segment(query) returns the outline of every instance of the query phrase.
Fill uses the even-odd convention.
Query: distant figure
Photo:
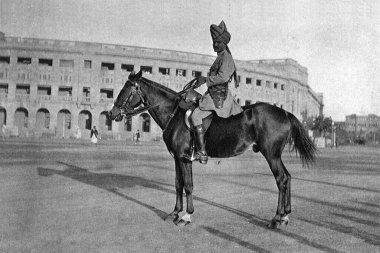
[[[136,132],[134,137],[135,143],[135,144],[139,144],[140,142],[140,133],[138,129],[137,132]]]
[[[5,136],[5,130],[6,126],[3,124],[1,127],[1,133],[0,135],[3,139]]]
[[[80,139],[82,135],[81,136],[81,131],[79,127],[78,127],[76,131],[75,136],[76,139]]]
[[[90,136],[91,140],[92,145],[93,144],[97,144],[98,140],[98,132],[95,125],[94,127],[93,125],[93,129],[92,127]]]

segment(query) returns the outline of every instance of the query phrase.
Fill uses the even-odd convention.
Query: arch
[[[66,109],[63,109],[59,111],[57,117],[57,136],[60,137],[65,137],[65,131],[71,129],[71,113],[70,111]]]
[[[7,113],[5,108],[1,107],[0,108],[0,128],[4,125],[8,124],[7,123]]]
[[[133,124],[132,119],[134,118],[130,117],[126,117],[124,120],[124,131],[131,132],[132,130],[132,122]]]
[[[43,108],[41,108],[37,111],[36,116],[36,128],[39,129],[49,129],[50,125],[50,113],[47,109]]]
[[[102,130],[108,131],[112,131],[112,120],[109,119],[107,115],[109,113],[106,111],[102,111],[99,118],[99,129]]]
[[[18,108],[17,108],[15,112],[15,121],[14,125],[19,129],[19,133],[21,133],[21,130],[24,128],[28,128],[28,110],[22,107]]]
[[[79,114],[78,121],[78,125],[80,129],[87,130],[91,130],[92,126],[92,113],[87,110],[82,110]]]
[[[151,129],[151,117],[146,113],[142,113],[139,117],[139,118],[141,125],[142,132],[149,132],[151,131],[150,127]]]

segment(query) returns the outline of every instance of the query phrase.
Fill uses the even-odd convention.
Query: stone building
[[[143,70],[145,77],[178,91],[193,78],[200,75],[206,75],[215,58],[213,56],[168,50],[109,44],[29,38],[7,37],[0,32],[0,124],[3,135],[67,138],[89,138],[89,132],[92,126],[96,124],[102,138],[129,139],[139,128],[144,141],[160,138],[161,130],[147,112],[143,113],[125,122],[112,122],[107,120],[106,113],[111,109],[116,98],[131,71]],[[288,111],[299,117],[304,112],[311,116],[321,115],[323,111],[323,95],[315,92],[308,86],[308,76],[307,69],[291,59],[278,59],[280,60],[235,61],[241,85],[238,89],[232,88],[238,102],[243,105],[259,101],[271,103]],[[204,92],[206,87],[202,87],[199,92]]]
[[[348,133],[349,134],[351,139],[353,140],[357,138],[367,138],[369,137],[371,139],[375,137],[374,134],[380,131],[380,116],[374,115],[375,114],[363,115],[359,115],[354,114],[346,116],[345,125],[345,129]]]

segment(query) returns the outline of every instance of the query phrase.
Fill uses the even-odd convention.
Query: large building
[[[153,121],[148,113],[143,113],[125,122],[109,122],[105,114],[111,109],[116,98],[132,70],[143,70],[145,77],[178,91],[193,78],[200,75],[206,75],[215,58],[214,56],[167,50],[120,45],[30,38],[7,37],[0,32],[0,120],[1,134],[6,135],[66,138],[76,137],[89,138],[90,127],[96,125],[102,137],[120,139],[131,138],[132,133],[140,129],[144,140],[159,139],[162,131]],[[278,59],[280,60],[235,61],[241,85],[238,89],[232,88],[238,102],[243,105],[261,101],[273,104],[295,114],[299,118],[306,113],[309,117],[323,114],[323,94],[315,93],[308,85],[308,76],[307,69],[291,59]],[[204,86],[199,92],[206,91]]]
[[[362,138],[371,140],[375,140],[376,138],[376,133],[379,133],[380,129],[380,116],[378,116],[374,114],[364,115],[359,115],[354,114],[346,116],[345,125],[345,129],[348,133],[351,140],[354,140],[358,138]]]

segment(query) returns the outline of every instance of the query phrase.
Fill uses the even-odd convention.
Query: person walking
[[[93,129],[92,127],[90,135],[91,141],[92,144],[97,144],[98,140],[98,132],[95,125],[94,127],[93,125]]]
[[[137,132],[135,133],[135,137],[134,140],[135,138],[135,143],[133,144],[140,144],[140,133],[138,129]]]

